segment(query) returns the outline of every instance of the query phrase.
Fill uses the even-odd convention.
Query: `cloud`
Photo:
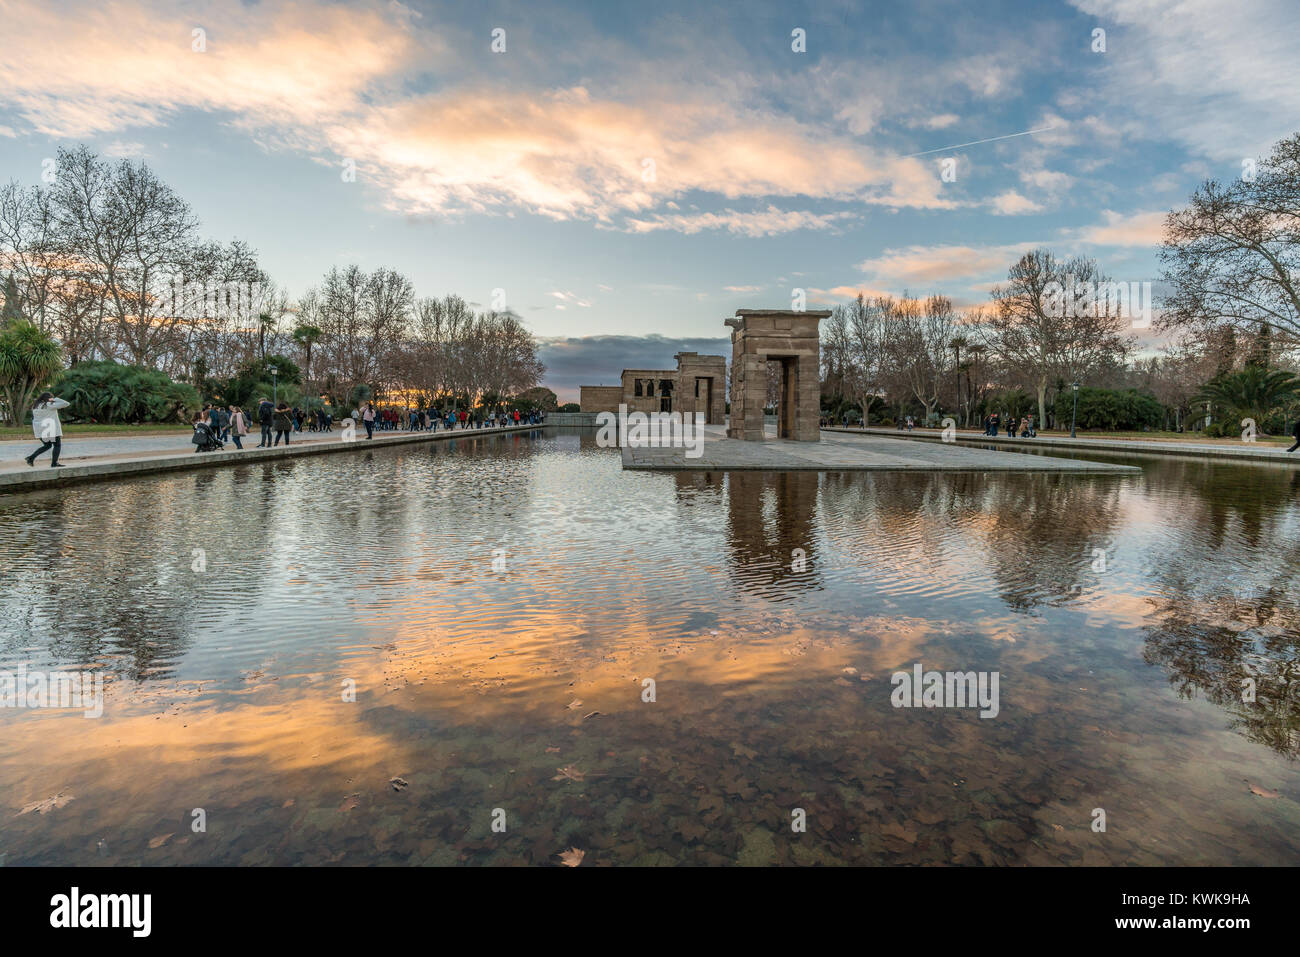
[[[6,56],[0,63],[0,102],[37,133],[58,138],[90,137],[165,125],[186,109],[221,114],[269,148],[298,150],[330,164],[352,159],[361,179],[381,189],[384,205],[400,213],[453,215],[522,210],[557,219],[587,219],[636,232],[723,229],[744,236],[768,236],[796,229],[824,229],[853,215],[849,212],[780,211],[768,200],[778,197],[925,209],[954,208],[927,164],[868,147],[831,125],[745,97],[748,88],[664,82],[648,88],[602,82],[598,96],[583,85],[516,81],[513,62],[496,71],[457,69],[460,45],[401,3],[333,3],[317,0],[252,5],[214,0],[185,15],[158,0],[82,5],[13,0],[6,5]],[[725,209],[699,214],[675,213],[672,204],[686,194],[768,202],[754,210]],[[964,82],[990,88],[978,65],[963,63]],[[204,29],[202,53],[191,48],[191,29]]]
[[[1074,231],[1073,236],[1083,242],[1096,245],[1130,247],[1152,247],[1161,245],[1164,238],[1164,225],[1167,212],[1159,210],[1127,214],[1105,209],[1102,214],[1104,222]]]
[[[937,130],[949,128],[959,122],[960,118],[955,113],[945,113],[927,117],[912,124],[928,130]]]
[[[895,289],[924,287],[941,282],[968,277],[1002,274],[1025,252],[1035,247],[1035,242],[979,247],[963,245],[914,246],[887,250],[881,256],[863,261],[857,266],[873,285]]]
[[[1009,190],[989,200],[989,206],[996,215],[1018,215],[1042,211],[1044,206],[1031,200],[1014,190]]]
[[[548,295],[561,301],[555,308],[562,309],[570,304],[585,308],[591,307],[592,303],[590,300],[584,299],[572,292],[566,291],[552,291]]]
[[[804,211],[784,211],[769,205],[765,210],[754,212],[738,212],[729,208],[716,213],[680,214],[659,214],[647,219],[627,219],[627,228],[636,233],[669,230],[690,234],[712,229],[722,229],[735,234],[750,237],[768,236],[805,229],[828,229],[855,218],[855,214],[846,211],[820,214]]]
[[[118,2],[76,5],[32,0],[13,0],[5,4],[6,56],[0,59],[0,99],[39,134],[57,138],[75,138],[162,125],[184,108],[229,112],[237,124],[250,128],[286,125],[300,129],[330,124],[363,105],[362,93],[411,59],[415,48],[401,24],[374,7],[311,2],[244,5],[227,1],[204,4],[187,16],[163,4]],[[203,52],[195,51],[194,29],[202,31]]]
[[[730,359],[731,345],[729,338],[690,338],[676,339],[655,335],[642,337],[606,335],[583,337],[540,337],[539,342],[539,357],[547,368],[544,384],[556,392],[561,402],[578,401],[580,385],[616,385],[620,383],[622,370],[626,368],[665,369],[675,368],[674,354],[681,351],[693,351],[708,355],[721,355]]]
[[[1296,84],[1296,36],[1300,34],[1300,6],[1292,0],[1071,0],[1074,6],[1097,19],[1108,32],[1107,53],[1095,54],[1108,107],[1142,119],[1125,127],[1126,134],[1181,142],[1198,154],[1229,163],[1265,153],[1273,142],[1293,132],[1300,112],[1300,84]]]

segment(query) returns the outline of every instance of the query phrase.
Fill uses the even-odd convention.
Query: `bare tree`
[[[924,406],[927,423],[939,404],[942,391],[949,380],[951,369],[951,345],[956,321],[951,302],[946,296],[931,295],[923,300],[909,297],[889,301],[886,312],[887,342],[893,365],[906,383],[910,393]]]
[[[69,254],[84,260],[93,272],[93,281],[104,290],[117,348],[128,361],[140,365],[152,365],[177,345],[174,336],[182,311],[176,307],[174,291],[192,265],[197,222],[189,206],[144,164],[123,160],[114,166],[102,161],[83,145],[74,150],[59,150],[53,203],[61,240]]]
[[[1169,291],[1162,301],[1161,325],[1165,328],[1196,329],[1224,322],[1255,331],[1263,324],[1276,332],[1283,346],[1293,347],[1300,342],[1300,137],[1299,133],[1277,143],[1269,157],[1260,163],[1253,177],[1245,175],[1227,185],[1208,180],[1193,195],[1187,208],[1169,213],[1161,256]]]
[[[1035,390],[1040,423],[1046,423],[1047,388],[1055,379],[1078,380],[1123,360],[1131,344],[1122,334],[1129,321],[1098,291],[1109,284],[1094,260],[1077,258],[1059,262],[1049,250],[1040,249],[1027,252],[1009,271],[1007,283],[992,290],[993,309],[985,325],[988,346]],[[1089,291],[1076,298],[1074,290]]]

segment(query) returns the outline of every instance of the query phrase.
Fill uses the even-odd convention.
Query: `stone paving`
[[[255,448],[261,431],[244,437],[244,450],[238,450],[229,442],[223,451],[196,453],[187,432],[174,435],[87,438],[84,445],[76,436],[65,437],[61,461],[66,467],[51,469],[49,451],[30,468],[22,459],[39,445],[31,440],[16,442],[24,450],[15,459],[7,454],[0,465],[0,494],[17,492],[153,473],[253,463],[311,455],[356,451],[382,446],[472,438],[541,429],[541,425],[526,425],[496,428],[441,430],[434,432],[376,432],[373,440],[367,440],[363,429],[355,441],[344,441],[340,427],[329,433],[294,433],[291,444],[262,449]],[[77,454],[89,450],[113,449],[117,451],[88,456]]]
[[[955,435],[958,443],[1002,445],[1013,448],[1055,447],[1065,449],[1089,449],[1112,452],[1131,452],[1255,461],[1269,461],[1293,465],[1300,464],[1300,450],[1289,454],[1286,447],[1259,442],[1228,445],[1175,439],[1146,440],[1115,437],[1077,437],[1041,435],[1033,438],[1010,437],[1003,434],[995,438],[973,431],[958,431]],[[933,442],[941,438],[941,430],[916,428],[913,432],[901,432],[895,429],[877,428],[860,429],[835,427],[824,431],[824,435],[830,432],[841,434],[872,435],[908,440]]]
[[[870,434],[840,434],[823,431],[820,443],[778,440],[770,427],[767,431],[768,438],[760,442],[726,438],[722,427],[706,426],[699,458],[687,458],[685,448],[622,448],[624,469],[675,470],[798,470],[839,471],[843,470],[1005,472],[1137,473],[1137,467],[967,447],[954,444],[914,442]]]

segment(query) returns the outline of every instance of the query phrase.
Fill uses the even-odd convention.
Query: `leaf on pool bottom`
[[[408,782],[401,777],[395,776],[389,782],[389,784],[394,791],[401,791],[408,787]]]
[[[351,794],[344,799],[339,808],[340,811],[349,811],[360,806],[359,794]]]
[[[170,838],[174,836],[174,832],[152,838],[149,842],[149,849],[155,849],[160,847],[168,842]]]
[[[61,791],[52,797],[26,805],[18,812],[21,815],[33,812],[43,814],[54,809],[61,808],[74,799],[73,795],[66,795]]]
[[[585,779],[585,773],[570,765],[563,768],[557,769],[558,773],[552,780],[569,780],[581,782]]]
[[[1250,787],[1250,792],[1255,795],[1266,798],[1276,798],[1280,797],[1280,791],[1272,791],[1253,784]]]
[[[572,847],[567,851],[559,853],[561,863],[569,867],[576,867],[581,864],[585,856],[585,851]]]
[[[575,710],[583,704],[582,700],[578,699],[575,699],[566,706],[566,710]]]

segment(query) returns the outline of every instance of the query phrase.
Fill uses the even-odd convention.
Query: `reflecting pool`
[[[1144,468],[1133,475],[622,472],[618,452],[595,447],[594,433],[551,429],[92,485],[0,499],[0,672],[91,671],[103,679],[102,718],[66,708],[0,708],[0,864],[556,864],[573,847],[591,864],[1294,864],[1300,857],[1300,505],[1300,472],[1278,466],[1087,454]],[[1000,712],[985,720],[973,708],[894,708],[892,674],[924,670],[998,673]]]

